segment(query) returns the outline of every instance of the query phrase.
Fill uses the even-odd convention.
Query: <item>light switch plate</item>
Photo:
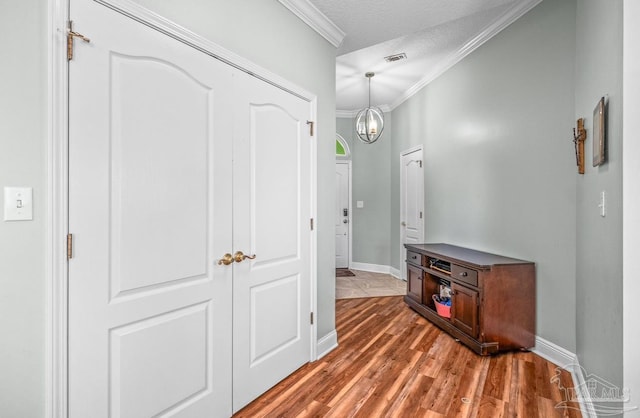
[[[4,187],[4,220],[8,221],[33,220],[33,209],[32,188],[28,187]]]
[[[356,203],[356,207],[359,208],[364,208],[364,202],[362,201],[357,201]]]
[[[601,217],[605,217],[606,215],[606,192],[604,191],[603,190],[600,194],[600,201],[598,205],[598,206],[600,209],[600,215]]]

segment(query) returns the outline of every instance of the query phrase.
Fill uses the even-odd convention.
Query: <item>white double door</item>
[[[311,104],[234,68],[91,0],[72,0],[70,13],[76,29],[91,39],[91,43],[76,43],[74,60],[69,63],[69,232],[73,234],[74,254],[68,265],[68,404],[70,417],[140,417],[163,416],[221,417],[230,415],[310,359],[310,140],[307,124]],[[235,261],[227,265],[218,261],[239,251],[256,258]]]

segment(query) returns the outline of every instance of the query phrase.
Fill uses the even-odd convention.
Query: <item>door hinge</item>
[[[310,136],[314,136],[314,122],[312,121],[307,120],[307,125],[309,125],[310,129]]]
[[[419,213],[419,218],[422,219],[423,217],[423,213],[421,210]]]
[[[72,258],[73,256],[73,238],[72,234],[68,234],[67,237],[67,258],[68,260]]]
[[[419,166],[421,169],[423,166],[423,162],[422,160],[418,160]]]
[[[79,33],[73,31],[73,22],[68,20],[67,27],[67,58],[69,61],[73,59],[74,49],[74,37],[77,37],[83,40],[84,42],[89,43],[90,39]]]
[[[312,311],[310,314],[310,324],[313,325],[314,323],[314,314]]]
[[[310,230],[314,230],[314,220],[312,217],[310,220]]]

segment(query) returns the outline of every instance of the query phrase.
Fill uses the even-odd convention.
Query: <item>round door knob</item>
[[[347,221],[349,220],[345,219],[344,218],[343,223],[347,224],[349,222]]]
[[[402,226],[406,226],[407,225],[405,221],[402,221],[401,224]]]

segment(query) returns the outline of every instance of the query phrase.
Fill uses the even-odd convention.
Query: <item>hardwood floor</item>
[[[336,320],[340,347],[318,361],[307,364],[239,412],[234,417],[489,417],[581,417],[577,403],[568,404],[571,408],[555,408],[564,400],[563,389],[573,387],[570,374],[563,369],[556,379],[556,366],[532,353],[524,352],[507,353],[491,357],[480,357],[431,324],[405,305],[401,296],[337,300],[336,305]]]

